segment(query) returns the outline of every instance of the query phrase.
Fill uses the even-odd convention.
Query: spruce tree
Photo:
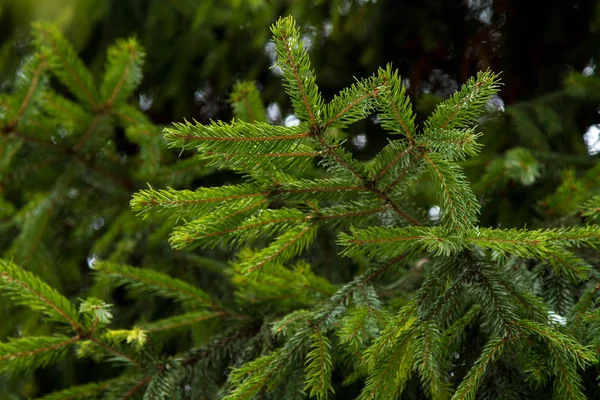
[[[227,278],[229,293],[214,291],[206,283],[201,287],[159,269],[140,268],[105,259],[89,262],[98,283],[94,295],[74,302],[13,259],[0,260],[0,289],[16,303],[45,315],[46,335],[25,335],[0,344],[0,372],[16,375],[58,362],[72,351],[78,356],[118,366],[110,380],[88,383],[48,395],[46,399],[89,398],[274,399],[319,398],[395,399],[402,398],[462,399],[528,398],[543,394],[559,399],[585,399],[583,372],[598,364],[597,283],[600,196],[596,183],[598,166],[564,184],[544,203],[564,217],[545,229],[486,227],[478,223],[479,201],[460,164],[479,153],[477,123],[500,84],[499,76],[485,70],[436,107],[420,128],[399,74],[389,65],[356,82],[327,102],[319,92],[307,49],[291,16],[277,20],[272,29],[283,85],[300,123],[296,126],[276,126],[266,123],[260,97],[253,83],[238,83],[231,98],[236,117],[230,124],[218,120],[207,125],[184,121],[163,130],[168,146],[186,155],[196,151],[199,155],[182,159],[192,168],[235,171],[244,182],[192,190],[170,188],[172,164],[160,175],[142,164],[137,180],[152,180],[152,185],[133,194],[130,207],[141,217],[159,222],[158,238],[168,232],[171,248],[212,256]],[[44,29],[39,28],[39,52],[23,70],[24,84],[6,98],[2,132],[5,147],[43,140],[21,133],[35,130],[35,122],[50,113],[43,89],[35,96],[45,64],[83,107],[72,101],[65,108],[91,120],[119,117],[118,104],[135,131],[144,117],[123,102],[139,80],[137,55],[142,54],[134,41],[118,42],[110,52],[104,82],[97,86],[65,42],[45,42]],[[141,317],[134,326],[112,327],[111,320],[118,317],[108,302],[98,299],[105,287],[126,287],[132,294],[168,299],[172,307],[160,318]],[[394,137],[374,158],[363,163],[353,156],[343,135],[347,126],[376,114],[380,125]],[[496,168],[527,184],[538,175],[532,154],[516,148]],[[104,148],[101,140],[84,131],[69,139],[68,154]],[[132,135],[146,153],[155,154],[159,136]],[[58,174],[57,187],[69,188],[68,178],[78,170],[71,168]],[[329,247],[332,236],[336,241],[335,254],[315,257]],[[225,266],[221,264],[219,248],[232,256]],[[191,336],[189,348],[179,349],[176,343]],[[52,29],[49,37],[60,38]]]

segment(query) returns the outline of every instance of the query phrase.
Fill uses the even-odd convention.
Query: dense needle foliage
[[[32,163],[40,163],[54,174],[52,179],[31,186],[37,190],[16,194],[8,184],[0,210],[10,221],[5,232],[19,232],[0,265],[1,288],[15,303],[43,313],[45,320],[23,323],[9,306],[3,311],[15,338],[0,345],[0,371],[17,379],[25,373],[73,356],[113,366],[105,380],[72,387],[49,395],[45,399],[88,398],[333,398],[384,399],[428,397],[433,399],[526,398],[543,393],[561,399],[586,398],[591,387],[583,378],[598,363],[597,246],[600,241],[598,165],[579,176],[567,170],[563,184],[540,205],[551,211],[544,229],[490,227],[479,223],[480,192],[509,180],[531,185],[541,174],[536,156],[527,148],[516,148],[489,164],[482,179],[472,186],[462,169],[481,149],[476,124],[499,88],[500,78],[490,71],[481,72],[437,106],[420,125],[398,72],[389,64],[326,101],[319,90],[306,47],[292,17],[274,23],[272,30],[283,87],[300,122],[296,127],[266,124],[264,108],[254,84],[238,83],[231,98],[236,117],[232,122],[182,122],[161,131],[125,100],[140,82],[143,52],[135,40],[118,41],[108,52],[105,72],[99,84],[56,29],[43,23],[36,27],[37,52],[21,67],[13,92],[2,97],[2,182],[19,183]],[[45,275],[44,261],[54,252],[76,251],[81,242],[94,241],[94,255],[88,261],[96,279],[83,300],[69,288],[69,276]],[[355,159],[344,134],[350,125],[373,116],[392,139],[368,162]],[[190,190],[194,178],[215,170],[235,171],[244,182]],[[121,130],[141,149],[134,159],[119,159],[113,143],[105,139],[115,130]],[[137,295],[136,306],[112,308],[109,287]],[[100,240],[82,227],[99,223],[97,215],[116,220]],[[142,246],[147,269],[122,264],[123,254],[132,254]],[[56,241],[52,229],[39,229],[66,222],[71,240]],[[134,191],[130,206],[141,218],[113,205]],[[198,267],[209,270],[198,285],[189,282]],[[61,83],[64,94],[49,89],[49,76]],[[183,251],[165,257],[167,237],[171,247]],[[85,196],[95,203],[89,208],[75,200]],[[136,324],[122,326],[133,311]],[[164,145],[176,149],[172,155],[161,151]],[[81,224],[79,214],[88,214],[88,224]],[[144,309],[144,304],[154,301],[161,306]],[[486,115],[492,125],[498,115]],[[17,213],[14,204],[26,204]]]

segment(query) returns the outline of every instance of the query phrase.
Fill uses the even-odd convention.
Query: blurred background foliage
[[[488,68],[502,73],[503,91],[489,105],[490,114],[482,122],[484,151],[464,165],[482,203],[481,226],[534,227],[578,223],[579,216],[572,212],[586,197],[591,188],[600,187],[600,171],[598,167],[600,81],[594,71],[600,55],[600,2],[592,0],[549,0],[543,3],[515,0],[155,0],[0,0],[0,94],[13,92],[19,66],[32,51],[30,28],[32,21],[49,20],[57,24],[97,79],[104,70],[107,48],[118,39],[135,36],[146,51],[142,82],[131,98],[136,110],[129,124],[146,126],[158,138],[161,126],[187,118],[205,122],[232,119],[229,93],[238,80],[256,80],[270,122],[277,124],[295,124],[295,119],[282,89],[277,69],[272,68],[275,48],[270,42],[270,25],[281,15],[292,14],[303,30],[323,97],[328,100],[357,77],[368,76],[390,61],[400,71],[418,113],[417,124],[439,102],[479,70]],[[13,170],[11,174],[0,175],[0,193],[5,200],[0,206],[0,254],[34,270],[74,299],[89,291],[98,295],[103,289],[92,285],[86,267],[97,257],[157,269],[186,279],[227,297],[227,283],[220,273],[219,260],[227,260],[228,254],[186,254],[170,250],[166,240],[171,224],[138,220],[128,209],[129,196],[149,182],[160,187],[190,188],[221,185],[238,179],[231,173],[214,173],[168,151],[159,139],[147,147],[126,125],[117,123],[106,140],[112,147],[107,156],[99,157],[102,142],[89,152],[99,160],[77,177],[77,191],[70,190],[73,182],[58,181],[44,168]],[[12,399],[36,395],[80,381],[110,376],[110,371],[100,371],[80,360],[71,362],[59,371],[44,371],[6,387],[0,380],[0,398]],[[348,147],[366,161],[387,142],[375,118],[348,128]],[[165,304],[156,304],[151,300],[133,301],[122,293],[113,293],[113,302],[122,307],[115,323],[126,326],[140,315],[166,315]],[[48,230],[44,231],[46,246],[31,248],[17,243],[28,219],[37,218],[34,228],[47,219],[33,199],[46,200],[51,193],[55,198]],[[0,338],[41,329],[34,314],[28,320],[5,306]],[[140,170],[128,160],[144,159],[155,154],[166,169]],[[351,274],[337,271],[321,271],[334,281],[346,281]],[[424,196],[422,201],[435,216],[434,196]],[[50,85],[60,94],[70,97],[66,89],[52,79]],[[100,166],[110,173],[102,181],[92,167]],[[34,147],[25,155],[33,160],[44,147]],[[338,250],[331,246],[322,250],[327,258]]]

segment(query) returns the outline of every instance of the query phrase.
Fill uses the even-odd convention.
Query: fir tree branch
[[[318,400],[326,399],[328,392],[334,391],[331,385],[332,362],[331,355],[331,344],[328,338],[315,326],[312,327],[314,333],[311,336],[311,351],[307,354],[306,361],[306,378],[305,389],[310,389],[310,397],[316,396]]]
[[[449,389],[445,379],[445,374],[442,370],[439,359],[442,352],[442,335],[436,323],[429,322],[418,322],[412,330],[413,334],[411,350],[413,360],[415,360],[417,370],[421,378],[425,383],[432,398],[438,400],[444,400],[449,398]]]
[[[266,158],[271,157],[275,158],[286,157],[317,157],[327,152],[325,151],[321,151],[287,152],[283,152],[255,153],[251,152],[245,153],[229,153],[221,152],[223,153],[211,152],[210,151],[205,154],[211,156],[213,155],[227,157],[225,158],[236,157],[264,157]]]
[[[246,82],[242,81],[235,84],[230,98],[234,111],[234,115],[241,120],[252,123],[255,122],[265,122],[265,110],[260,98],[256,85],[252,82]]]
[[[479,205],[476,198],[471,189],[466,183],[466,179],[463,175],[458,166],[451,164],[440,158],[434,159],[434,154],[423,154],[423,158],[430,167],[434,180],[437,180],[442,190],[440,197],[443,207],[442,219],[448,219],[446,223],[450,224],[455,231],[459,232],[465,229],[473,227],[476,221],[476,215],[479,211]],[[445,218],[446,214],[449,217]]]
[[[576,329],[580,326],[580,321],[585,312],[592,306],[597,293],[600,288],[600,282],[595,285],[587,289],[572,309],[569,318],[571,323],[570,332],[572,335]]]
[[[473,321],[481,311],[481,306],[477,304],[471,307],[462,317],[457,320],[447,329],[443,332],[442,345],[442,351],[445,355],[448,349],[453,343],[458,341],[459,336],[461,335],[467,326],[473,322]]]
[[[277,65],[281,68],[283,76],[287,83],[285,86],[286,91],[290,97],[296,113],[301,119],[308,120],[313,129],[319,126],[320,120],[318,113],[322,108],[322,100],[315,81],[315,77],[313,72],[310,68],[310,61],[307,50],[304,46],[304,42],[300,40],[300,35],[299,31],[296,27],[295,22],[290,16],[285,18],[280,18],[271,28],[276,45],[277,61]]]
[[[131,208],[142,215],[165,214],[177,217],[184,217],[190,215],[205,214],[213,212],[215,205],[226,207],[229,212],[236,212],[248,207],[248,201],[254,199],[258,201],[264,200],[264,194],[257,185],[245,184],[211,188],[202,188],[195,191],[170,189],[166,190],[155,190],[151,188],[147,190],[142,190],[134,194],[131,200]]]
[[[8,261],[0,260],[0,286],[9,292],[11,297],[18,303],[29,307],[35,310],[43,311],[51,320],[59,322],[66,322],[77,332],[82,333],[83,329],[82,325],[78,322],[78,316],[73,305],[64,297],[32,273],[26,271]]]
[[[583,400],[587,398],[583,393],[581,376],[576,372],[575,367],[585,368],[589,364],[597,361],[596,355],[590,350],[582,345],[572,338],[552,328],[533,321],[528,321],[523,319],[514,322],[520,329],[527,333],[536,335],[547,343],[549,349],[553,355],[553,361],[557,363],[557,371],[559,378],[555,383],[555,395],[559,395],[565,392],[570,400]]]
[[[174,123],[174,128],[165,128],[163,137],[170,142],[170,147],[176,147],[184,149],[191,149],[196,148],[203,151],[224,152],[243,152],[249,150],[268,152],[284,145],[288,146],[290,141],[297,142],[302,139],[310,137],[311,131],[300,126],[292,127],[276,127],[269,124],[256,122],[251,124],[243,121],[236,120],[229,124],[220,121],[214,122],[210,125],[202,125],[194,120],[195,124],[189,122],[181,123]]]
[[[406,258],[402,256],[393,259],[380,266],[371,268],[361,275],[357,277],[352,281],[343,286],[328,300],[316,311],[312,322],[323,329],[324,324],[331,322],[332,318],[340,313],[340,309],[356,291],[360,290],[367,284],[376,279],[387,271],[393,266]]]
[[[22,261],[23,265],[27,265],[31,259],[37,252],[38,248],[41,244],[43,236],[46,230],[51,215],[53,211],[53,203],[52,199],[48,199],[48,204],[44,207],[45,209],[41,222],[41,226],[39,226],[38,230],[35,236],[32,241],[32,247],[30,247],[26,257]]]
[[[397,162],[398,162],[405,156],[412,153],[414,148],[411,144],[404,150],[396,155],[395,158],[384,167],[375,178],[374,181],[377,182],[383,178]],[[384,192],[388,192],[390,188],[394,186],[397,181],[401,179],[405,174],[400,174],[393,182],[395,182],[390,184],[384,189]],[[412,164],[404,170],[407,171],[416,161],[416,159],[412,159]]]
[[[48,54],[57,61],[51,64],[51,70],[56,74],[60,81],[82,100],[89,103],[94,110],[98,107],[93,88],[94,88],[93,81],[91,74],[78,57],[74,49],[64,38],[55,26],[49,24],[35,23],[33,27],[36,34],[36,43],[39,48],[45,48],[49,50]]]
[[[162,319],[139,325],[141,329],[147,332],[157,332],[176,329],[208,320],[230,316],[230,314],[224,311],[213,313],[203,311],[198,312],[192,312],[163,319]],[[241,316],[245,319],[250,319],[246,316]]]
[[[59,143],[56,144],[49,140],[38,138],[21,133],[14,130],[4,129],[0,128],[4,133],[13,135],[18,138],[33,143],[41,145],[50,149],[60,155],[63,155],[71,158],[78,162],[91,171],[96,173],[109,179],[125,189],[129,192],[130,191],[138,186],[138,184],[126,178],[117,175],[97,165],[94,159],[89,159],[82,156],[80,154],[74,153],[72,149],[64,146]]]
[[[233,371],[231,376],[234,383],[241,383],[227,396],[222,400],[246,400],[267,389],[267,385],[272,388],[281,380],[294,357],[304,353],[301,349],[308,345],[309,333],[310,331],[308,327],[304,327],[301,331],[297,332],[284,346],[267,355],[254,360]]]
[[[555,390],[560,390],[563,386],[568,394],[570,400],[585,400],[588,398],[582,392],[582,387],[576,387],[574,383],[571,382],[571,377],[574,375],[569,376],[568,372],[568,368],[564,361],[563,356],[552,346],[550,346],[550,350],[552,353],[555,360],[558,365],[558,369],[560,377],[559,383],[555,383]]]
[[[280,140],[285,140],[300,139],[309,137],[309,131],[299,133],[284,135],[263,136],[255,137],[221,137],[215,136],[211,137],[207,136],[202,137],[198,136],[173,133],[167,130],[165,137],[168,140],[173,140],[177,139],[184,142],[193,141],[210,141],[241,142],[262,142]],[[183,147],[182,145],[177,147]]]
[[[417,157],[413,157],[410,162],[409,165],[404,168],[383,190],[384,194],[390,192],[393,188],[397,186],[399,182],[406,178],[408,174],[416,165],[422,158],[423,157],[419,156]]]
[[[30,84],[25,96],[13,118],[9,122],[6,127],[9,131],[14,129],[19,119],[23,114],[30,102],[41,78],[41,74],[45,69],[47,65],[46,61],[46,57],[43,53],[38,55],[39,59],[39,63],[33,73]]]
[[[106,261],[101,261],[94,264],[93,268],[99,279],[108,281],[115,285],[125,284],[133,291],[138,293],[149,292],[181,302],[191,305],[198,305],[218,310],[222,310],[220,306],[212,300],[208,294],[196,287],[178,279],[173,278],[166,274],[151,270],[120,265]]]
[[[284,199],[292,201],[325,201],[329,202],[361,199],[372,195],[361,185],[349,185],[347,180],[338,178],[322,178],[318,179],[278,179],[275,183],[271,191],[274,196],[282,196]]]
[[[342,345],[347,345],[351,351],[354,351],[354,355],[360,360],[362,356],[359,352],[363,339],[361,333],[364,331],[371,311],[369,307],[359,307],[351,309],[346,317],[342,319],[340,328],[338,331],[339,343]]]
[[[523,331],[530,334],[534,333],[548,343],[549,347],[553,347],[559,350],[566,350],[566,355],[581,368],[591,363],[596,361],[596,355],[590,349],[576,341],[575,339],[560,331],[549,326],[537,322],[524,319],[514,321],[514,325]]]
[[[390,208],[387,206],[375,206],[369,202],[364,205],[358,205],[336,206],[318,210],[313,213],[305,214],[294,209],[263,210],[260,214],[249,217],[238,225],[238,221],[228,222],[239,213],[254,209],[258,206],[251,206],[215,221],[210,217],[193,221],[183,226],[175,228],[169,240],[173,248],[180,249],[192,249],[197,247],[212,248],[226,244],[230,248],[237,247],[257,240],[266,236],[273,236],[283,233],[286,229],[295,227],[295,223],[308,222],[320,226],[333,228],[340,223],[347,225],[351,223],[353,218],[360,220],[365,216],[382,212]],[[221,239],[226,238],[226,243]],[[365,206],[373,208],[362,208]]]
[[[324,125],[326,128],[330,126],[336,122],[341,118],[346,115],[348,111],[357,106],[362,104],[366,100],[375,97],[379,94],[379,88],[375,88],[371,91],[366,93],[358,98],[354,99],[350,102],[335,115],[333,116],[324,123]]]
[[[45,366],[50,363],[63,356],[67,347],[81,339],[81,335],[77,335],[71,338],[67,338],[63,336],[51,337],[28,337],[12,340],[7,343],[0,343],[0,372],[7,373],[15,373]]]
[[[392,71],[392,67],[388,64],[386,70],[380,69],[379,74],[380,79],[384,82],[385,91],[379,100],[384,113],[380,116],[383,125],[393,132],[401,131],[406,137],[411,147],[414,145],[415,126],[414,121],[415,116],[412,111],[410,101],[401,82],[400,78],[397,73]]]
[[[138,360],[132,356],[125,353],[114,346],[105,342],[91,333],[83,337],[94,343],[108,352],[126,361],[139,367],[143,366],[142,365],[142,361]]]
[[[365,80],[357,80],[357,82],[348,88],[343,90],[326,106],[323,126],[323,130],[327,130],[330,127],[334,126],[343,128],[359,120],[366,118],[375,108],[375,100],[379,95],[382,88],[378,79],[373,77]]]
[[[306,193],[315,194],[319,192],[329,192],[358,191],[362,191],[365,189],[361,186],[348,186],[338,187],[321,186],[317,187],[299,188],[294,188],[278,187],[276,192],[283,193]],[[318,182],[314,182],[319,185],[322,185],[326,182]],[[329,182],[326,183],[329,184]]]
[[[460,300],[464,287],[470,275],[466,272],[462,272],[451,284],[440,297],[439,295],[434,303],[420,315],[420,319],[429,323],[439,316],[441,310],[451,308],[451,306]],[[427,293],[419,291],[421,295],[420,299],[420,303],[423,304],[423,297],[429,294]]]
[[[100,89],[101,97],[104,101],[104,109],[111,109],[114,105],[127,97],[141,81],[141,66],[144,56],[144,52],[140,50],[136,39],[132,39],[126,40],[119,40],[112,46],[108,49],[108,56],[107,69]]]
[[[437,106],[435,112],[426,120],[424,132],[426,136],[431,136],[433,140],[438,132],[449,129],[462,128],[468,128],[483,111],[483,107],[497,90],[498,86],[498,76],[489,71],[477,73],[477,78],[472,78],[467,81],[458,92]]]
[[[221,358],[220,352],[228,348],[239,341],[244,341],[257,334],[260,329],[257,325],[249,325],[251,326],[246,326],[241,329],[235,329],[217,337],[212,343],[203,345],[202,347],[189,350],[186,354],[182,356],[183,360],[182,366],[186,367],[193,366],[206,359],[211,359],[215,357]]]
[[[141,379],[140,379],[138,383],[125,394],[122,396],[120,400],[127,400],[131,398],[135,395],[145,386],[152,380],[152,376],[145,376]]]
[[[395,398],[397,393],[402,390],[410,374],[412,362],[413,361],[409,349],[411,345],[412,341],[410,329],[399,328],[402,329],[397,333],[393,344],[391,344],[391,348],[387,348],[385,353],[381,354],[381,358],[378,357],[370,371],[365,385],[358,400],[390,399],[391,400]],[[374,347],[367,349],[367,357],[374,360],[374,353],[369,351]]]
[[[290,230],[279,237],[266,248],[254,254],[242,255],[241,267],[248,273],[252,273],[263,268],[267,265],[274,262],[286,263],[292,256],[296,255],[310,244],[314,238],[316,233],[315,225],[309,224],[307,225],[300,225],[294,230]]]
[[[103,111],[95,115],[85,132],[82,136],[80,140],[72,149],[73,153],[78,153],[83,147],[90,138],[100,120],[105,116]]]
[[[514,326],[515,321],[519,320],[514,304],[509,297],[507,293],[502,291],[503,286],[498,276],[497,272],[483,263],[478,263],[471,254],[467,254],[469,262],[469,268],[478,278],[476,282],[481,290],[476,293],[483,312],[488,314],[488,318],[493,328],[499,332],[511,334],[515,334]]]
[[[393,201],[389,195],[379,189],[361,173],[343,159],[338,153],[341,149],[337,150],[328,144],[320,133],[317,137],[318,142],[326,149],[329,156],[341,166],[352,174],[361,184],[364,189],[371,192],[391,207],[395,213],[412,225],[420,225],[419,221],[406,213]]]
[[[507,345],[509,343],[521,338],[521,335],[508,335],[502,338],[497,338],[493,339],[487,344],[478,360],[475,363],[452,397],[452,400],[474,400],[477,392],[477,388],[481,379],[482,378],[489,363],[494,361],[501,353]]]
[[[110,380],[74,386],[63,390],[57,391],[43,397],[38,398],[35,400],[72,400],[91,399],[95,399],[110,388],[121,381],[120,377]]]

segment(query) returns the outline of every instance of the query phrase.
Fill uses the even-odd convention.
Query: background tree
[[[598,187],[597,158],[583,139],[584,132],[593,138],[598,117],[595,69],[598,4],[594,2],[556,2],[540,10],[516,1],[430,2],[301,2],[104,2],[38,2],[4,1],[0,6],[4,42],[1,53],[2,89],[16,104],[4,104],[2,158],[6,164],[1,176],[2,256],[36,273],[72,299],[91,293],[103,298],[105,288],[93,285],[87,271],[96,258],[155,269],[197,284],[222,298],[231,295],[227,278],[222,276],[219,261],[231,258],[229,254],[214,250],[189,254],[170,250],[166,241],[173,224],[157,220],[139,221],[125,206],[130,195],[149,182],[155,186],[188,189],[239,182],[239,175],[198,167],[190,153],[165,152],[158,125],[193,117],[207,124],[210,118],[228,120],[233,116],[227,95],[238,78],[258,80],[269,120],[277,124],[294,124],[293,110],[281,88],[277,69],[267,69],[274,62],[268,27],[280,15],[291,13],[301,22],[304,39],[311,42],[311,57],[324,100],[329,100],[355,77],[368,76],[390,60],[398,68],[417,109],[416,122],[421,125],[434,106],[479,69],[502,71],[503,90],[489,105],[504,111],[483,126],[481,155],[462,163],[482,204],[480,225],[494,227],[552,227],[585,223],[594,209],[592,189]],[[5,393],[37,394],[112,374],[80,360],[71,360],[56,376],[47,371],[6,386]],[[105,76],[108,47],[119,38],[137,35],[146,55],[143,70],[144,82],[138,87],[142,50],[131,57],[131,79],[120,97],[112,99]],[[142,314],[150,320],[172,314],[173,304],[152,299],[131,301],[123,287],[113,293],[115,323],[126,328]],[[346,128],[348,150],[366,161],[385,145],[388,136],[374,120],[368,119]],[[578,300],[581,287],[535,269],[532,278],[558,314],[563,315]],[[36,39],[50,59],[23,58],[32,53],[28,23],[41,18],[57,19],[84,62],[73,64],[75,53],[49,36]],[[90,98],[56,74],[46,83],[54,89],[51,100],[28,90],[41,65],[65,72],[70,64],[91,81],[85,86],[98,93]],[[45,332],[37,314],[18,313],[5,302],[3,337]],[[351,269],[315,271],[335,283],[347,282],[354,274]],[[421,191],[421,202],[435,217],[438,203],[433,192]],[[339,251],[324,240],[322,253],[314,252],[317,260]],[[583,377],[588,391],[594,390],[595,369]],[[127,42],[123,42],[114,57],[127,55]],[[51,58],[63,49],[67,65]],[[135,94],[136,109],[125,102],[128,93]],[[598,261],[596,252],[584,253],[589,262]],[[391,288],[389,294],[393,297],[404,291]],[[24,121],[40,122],[47,130]],[[37,107],[19,108],[26,102]],[[192,342],[180,341],[180,349]]]

